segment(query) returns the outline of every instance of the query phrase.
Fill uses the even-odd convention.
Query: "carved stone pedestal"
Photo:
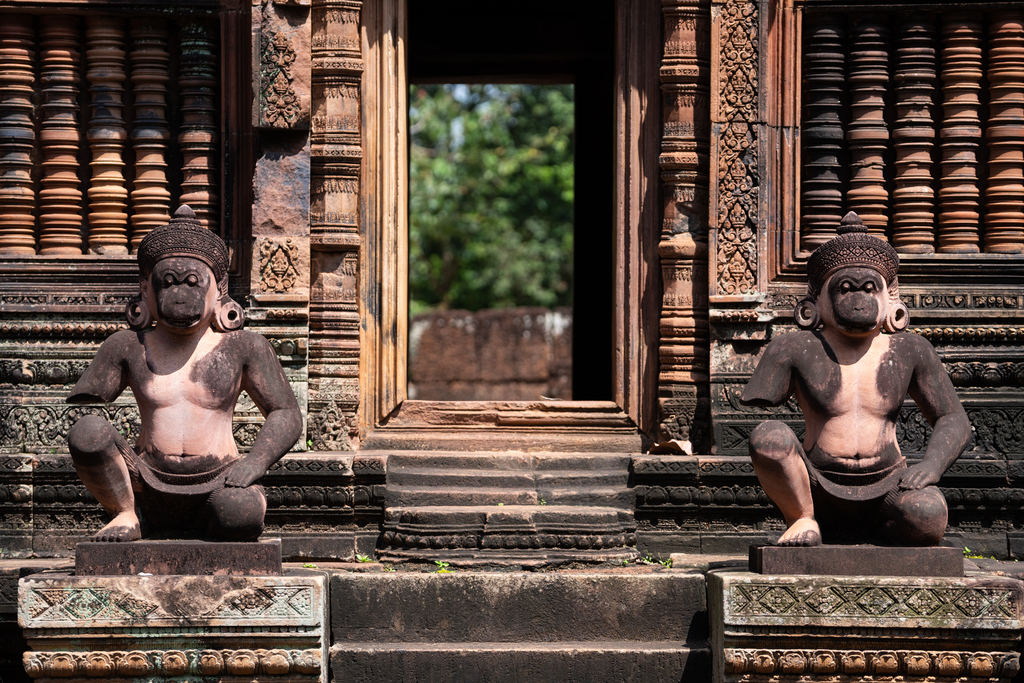
[[[963,578],[790,576],[768,576],[744,572],[724,571],[707,576],[712,635],[713,679],[716,683],[790,680],[809,681],[868,681],[955,680],[959,682],[1010,681],[1019,670],[1020,625],[1024,584],[1019,580],[978,573]]]
[[[307,683],[327,682],[326,586],[324,576],[308,573],[283,577],[233,576],[105,576],[35,575],[19,580],[17,618],[31,650],[24,655],[25,671],[37,681],[101,680],[148,682],[185,680]]]

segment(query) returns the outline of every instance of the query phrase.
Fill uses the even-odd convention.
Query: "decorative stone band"
[[[248,682],[255,676],[292,676],[308,676],[318,680],[321,672],[321,652],[317,649],[293,650],[280,649],[232,650],[209,650],[158,650],[67,652],[26,652],[23,657],[24,669],[31,678],[61,678],[85,676],[95,679],[127,678],[157,676],[244,676]]]
[[[897,650],[753,649],[726,648],[724,655],[726,680],[739,682],[765,680],[763,676],[812,676],[811,680],[834,680],[836,676],[850,677],[860,681],[889,681],[931,676],[948,677],[964,683],[971,681],[1010,680],[1020,669],[1019,654],[1015,652],[974,652],[952,651]]]

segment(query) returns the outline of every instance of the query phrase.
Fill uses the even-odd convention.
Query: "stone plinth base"
[[[765,576],[751,572],[710,572],[708,587],[712,634],[713,676],[715,683],[781,680],[818,681],[854,680],[865,681],[955,680],[959,683],[1009,681],[1019,672],[1019,645],[1024,584],[1020,580],[981,574],[958,578],[837,577],[827,576]]]
[[[281,540],[274,539],[255,543],[231,542],[209,542],[194,540],[140,541],[121,543],[84,542],[76,545],[75,576],[106,576],[147,574],[160,575],[280,575],[282,566]]]
[[[884,547],[864,545],[823,545],[812,547],[750,546],[749,568],[751,572],[772,575],[884,576],[908,577],[912,576],[963,577],[963,555],[960,548],[950,547]]]
[[[25,672],[38,681],[67,681],[71,679],[157,681],[185,680],[308,683],[327,682],[327,646],[325,577],[308,573],[288,577],[168,576],[75,577],[66,575],[29,576],[20,580],[18,591],[18,620],[31,650],[24,655]]]

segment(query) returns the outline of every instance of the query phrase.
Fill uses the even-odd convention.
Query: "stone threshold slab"
[[[868,545],[822,545],[810,547],[750,546],[749,572],[765,575],[883,576],[906,577],[964,577],[963,553],[961,549],[953,547],[884,547]]]
[[[280,576],[282,571],[282,552],[279,538],[255,542],[210,542],[194,540],[145,540],[125,543],[84,542],[76,545],[75,576],[120,576],[146,574],[152,575],[233,576]]]

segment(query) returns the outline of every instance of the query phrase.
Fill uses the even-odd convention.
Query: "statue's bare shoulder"
[[[812,331],[798,330],[781,335],[769,342],[742,394],[741,402],[748,405],[765,406],[773,406],[781,404],[791,396],[795,388],[794,382],[797,378],[804,379],[814,375],[814,368],[821,365],[823,360],[827,360],[827,352],[821,338]]]
[[[102,343],[96,356],[83,374],[66,400],[67,403],[79,404],[84,403],[106,403],[115,400],[129,383],[129,366],[132,360],[139,356],[143,347],[139,333],[131,330],[122,330],[110,336]]]

